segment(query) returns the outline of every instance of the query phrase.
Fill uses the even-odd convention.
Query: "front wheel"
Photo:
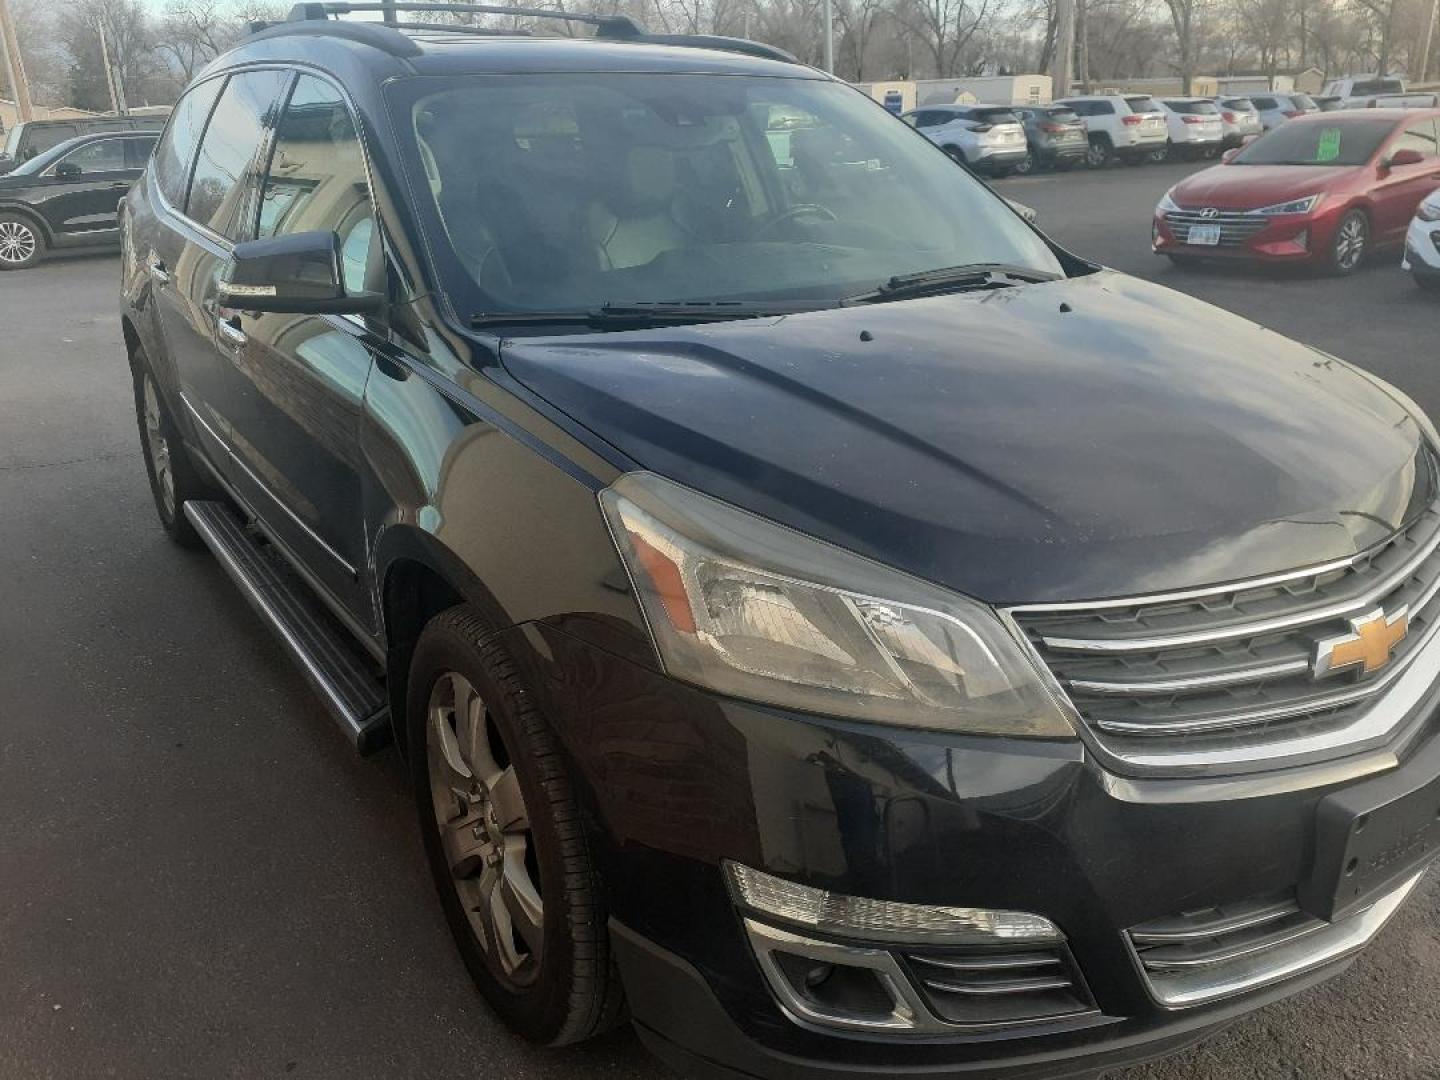
[[[28,217],[12,214],[0,214],[0,270],[19,270],[32,267],[43,258],[45,251],[45,239],[39,228]]]
[[[523,683],[513,660],[477,614],[463,605],[437,615],[423,630],[410,664],[406,713],[410,766],[424,846],[447,920],[473,981],[495,1011],[523,1037],[549,1046],[576,1042],[616,1024],[624,1011],[621,987],[611,961],[602,885],[559,743]]]
[[[1336,230],[1330,253],[1330,265],[1334,273],[1344,276],[1354,272],[1361,266],[1368,251],[1369,233],[1369,221],[1362,210],[1351,210],[1345,214]]]

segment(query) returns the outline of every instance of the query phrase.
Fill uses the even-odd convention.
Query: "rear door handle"
[[[239,349],[246,345],[248,337],[241,327],[239,314],[235,314],[229,317],[217,316],[217,329],[220,337],[225,344],[234,349]]]
[[[146,268],[153,280],[162,285],[167,284],[171,279],[163,261],[157,256],[152,254],[147,261]]]

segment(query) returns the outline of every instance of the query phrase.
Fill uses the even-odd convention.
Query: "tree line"
[[[1430,30],[1438,0],[1078,0],[1077,54],[1070,70],[1096,88],[1122,78],[1254,73],[1272,75],[1314,67],[1329,75],[1371,71],[1437,74],[1440,28]],[[102,27],[126,102],[131,106],[171,103],[199,69],[245,34],[251,21],[281,19],[288,5],[278,0],[172,0],[158,9],[133,0],[10,0],[36,102],[105,111],[112,107],[101,55]],[[966,76],[998,73],[1047,72],[1054,62],[1057,0],[833,0],[836,75],[854,81]],[[747,36],[785,48],[809,64],[822,62],[822,0],[598,0],[588,9],[630,15],[656,31]],[[507,17],[481,17],[489,25],[527,25]],[[11,97],[3,72],[0,67],[0,95]],[[571,23],[543,28],[577,33]]]

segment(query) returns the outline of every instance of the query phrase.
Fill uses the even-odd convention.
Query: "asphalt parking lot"
[[[0,278],[0,829],[0,1077],[477,1077],[658,1080],[666,1074],[626,1031],[566,1052],[534,1050],[501,1029],[469,986],[433,898],[396,756],[357,759],[244,601],[209,557],[170,547],[156,525],[140,457],[115,307],[116,258],[75,257]],[[1378,372],[1440,417],[1440,303],[1415,289],[1390,256],[1347,281],[1235,270],[1180,271],[1148,252],[1149,211],[1161,193],[1191,167],[1171,165],[1000,181],[1000,191],[1039,210],[1043,227],[1079,253],[1207,299]],[[1342,978],[1254,1016],[1203,1046],[1159,1064],[1112,1075],[1120,1080],[1196,1078],[1431,1078],[1440,1076],[1440,887],[1433,876],[1366,955]]]

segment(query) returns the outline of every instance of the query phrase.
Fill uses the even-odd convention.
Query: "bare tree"
[[[901,0],[898,16],[930,53],[935,73],[939,78],[961,74],[961,59],[967,47],[991,16],[995,0],[920,0]]]
[[[1182,85],[1182,94],[1190,95],[1197,64],[1197,41],[1198,15],[1203,0],[1164,0],[1170,15],[1176,44],[1176,64]]]

